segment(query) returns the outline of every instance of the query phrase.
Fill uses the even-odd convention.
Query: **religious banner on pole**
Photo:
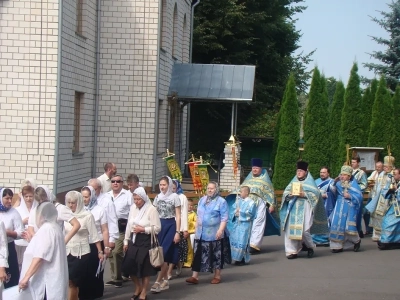
[[[176,179],[180,181],[178,182],[182,182],[182,174],[179,166],[177,162],[176,163],[175,155],[174,153],[170,153],[167,148],[167,156],[163,158],[165,161],[173,179]]]
[[[196,164],[200,162],[197,161],[193,161],[188,163],[186,164],[188,164],[192,179],[193,186],[196,193],[201,192],[202,188],[202,186],[201,182],[198,168]]]
[[[207,186],[209,182],[209,176],[208,169],[207,169],[209,164],[200,163],[202,164],[197,164],[198,169],[201,182],[202,186],[202,193],[205,194],[207,189]]]

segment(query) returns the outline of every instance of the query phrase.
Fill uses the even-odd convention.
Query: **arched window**
[[[173,17],[173,27],[172,38],[173,36],[172,45],[172,56],[176,58],[178,58],[178,44],[179,46],[178,37],[178,18],[177,5],[176,2],[174,6]]]
[[[162,0],[162,9],[160,22],[161,26],[161,43],[160,47],[164,49],[166,48],[167,33],[168,27],[167,8],[167,0]]]

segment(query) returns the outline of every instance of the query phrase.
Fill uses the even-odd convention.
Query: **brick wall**
[[[19,190],[22,179],[29,177],[36,178],[40,183],[52,186],[54,167],[54,150],[56,106],[57,53],[58,33],[58,0],[41,1],[37,0],[1,0],[0,5],[0,138],[1,142],[0,147],[0,186],[5,186]]]

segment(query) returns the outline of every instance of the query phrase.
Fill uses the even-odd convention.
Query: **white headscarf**
[[[141,219],[142,219],[145,212],[149,206],[150,201],[143,187],[139,187],[134,190],[133,195],[136,195],[143,199],[144,203],[145,202],[143,206],[140,209],[136,207],[139,211],[134,220],[132,225],[138,225]],[[132,240],[133,244],[135,242],[136,234],[132,232]]]
[[[58,226],[57,221],[58,216],[58,212],[54,205],[52,203],[48,202],[42,202],[38,207],[36,213],[36,224],[39,229],[45,222],[48,222],[54,224]]]
[[[35,188],[36,190],[37,184],[36,186],[36,181],[32,178],[27,178],[23,180],[21,184],[21,191],[23,187],[28,186],[32,186],[34,190]]]
[[[20,214],[22,219],[24,219],[27,217],[29,217],[30,212],[27,207],[25,200],[21,194],[20,200],[21,198],[20,206],[16,207],[16,209],[19,213]],[[38,206],[38,202],[34,199],[33,200],[31,210]]]
[[[81,193],[76,191],[71,191],[67,193],[65,197],[66,203],[68,198],[69,199],[77,203],[77,206],[75,212],[73,212],[74,217],[75,217],[78,219],[86,216],[91,213],[85,210],[84,208],[84,204],[83,197]]]
[[[172,179],[168,176],[164,176],[168,178],[168,189],[166,193],[161,192],[161,188],[160,191],[160,192],[157,197],[159,199],[157,200],[172,201],[173,199],[174,198],[170,196],[176,194],[174,193],[173,192],[173,183]]]

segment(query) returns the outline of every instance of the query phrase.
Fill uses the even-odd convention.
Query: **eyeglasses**
[[[123,183],[123,181],[121,180],[111,180],[111,183]]]

